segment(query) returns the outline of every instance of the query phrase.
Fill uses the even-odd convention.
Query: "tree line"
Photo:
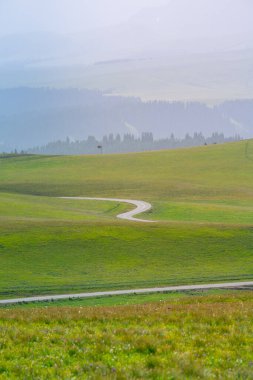
[[[196,132],[192,135],[187,133],[184,138],[178,138],[171,134],[169,138],[155,139],[152,132],[144,132],[139,136],[129,133],[123,135],[117,134],[112,134],[106,135],[101,139],[96,139],[93,135],[84,140],[77,140],[73,141],[68,137],[64,140],[54,141],[42,146],[35,147],[23,153],[30,154],[63,155],[97,154],[99,152],[107,154],[114,153],[123,153],[147,151],[154,150],[173,149],[183,147],[190,147],[239,141],[241,139],[239,135],[237,135],[230,137],[225,137],[223,133],[214,132],[211,136],[206,137],[201,133]]]

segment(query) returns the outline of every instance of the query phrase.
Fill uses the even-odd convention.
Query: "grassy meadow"
[[[27,309],[0,309],[0,378],[4,380],[11,379],[158,379],[226,379],[252,379],[253,375],[253,319],[252,315],[253,301],[253,292],[243,292],[197,297],[185,297],[140,305],[109,307],[58,307]]]
[[[4,298],[37,294],[58,293],[181,284],[253,279],[253,231],[253,142],[241,142],[231,144],[207,146],[196,148],[122,155],[58,157],[25,156],[0,158],[0,297]],[[152,203],[154,209],[142,217],[159,221],[153,224],[143,224],[117,220],[115,216],[132,206],[115,202],[80,201],[56,199],[61,196],[83,196],[128,198],[145,200]]]
[[[87,291],[245,280],[253,280],[253,141],[240,143],[167,151],[122,155],[63,157],[20,156],[0,156],[0,298],[47,294],[73,293]],[[0,308],[0,379],[95,379],[155,379],[159,380],[204,379],[253,379],[253,291],[216,291],[122,296],[4,306]],[[153,210],[140,217],[158,221],[150,224],[117,220],[116,215],[130,209],[131,205],[116,202],[80,201],[59,199],[60,196],[114,197],[145,200],[152,203]]]

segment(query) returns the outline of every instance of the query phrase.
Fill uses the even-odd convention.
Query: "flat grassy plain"
[[[124,155],[61,157],[24,156],[0,158],[0,298],[38,294],[57,293],[166,285],[253,279],[253,175],[253,142],[240,142],[232,144],[207,146],[198,148]],[[112,202],[73,201],[54,198],[61,196],[84,196],[141,199],[151,202],[155,208],[145,216],[161,222],[151,224],[134,223],[116,220],[116,215],[132,207]]]
[[[161,379],[231,379],[253,379],[253,319],[252,315],[253,301],[253,292],[247,291],[224,295],[210,295],[206,297],[187,297],[163,302],[132,306],[104,307],[69,307],[25,309],[0,309],[0,379],[7,379]]]

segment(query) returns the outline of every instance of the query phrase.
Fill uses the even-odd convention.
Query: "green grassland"
[[[18,221],[6,222],[1,230],[0,285],[2,298],[9,296],[111,289],[126,288],[206,282],[206,283],[233,280],[247,280],[252,278],[253,265],[252,258],[253,237],[251,228],[236,228],[183,225],[143,225],[139,226],[115,222],[83,222],[79,223]]]
[[[173,300],[134,306],[102,307],[74,307],[23,309],[0,309],[0,379],[122,379],[172,379],[176,380],[187,379],[253,379],[253,319],[252,315],[253,299],[253,292],[241,292],[236,294],[216,295],[205,297],[187,297]]]
[[[252,225],[253,217],[253,204],[250,199],[246,201],[240,200],[227,200],[221,201],[217,200],[192,200],[187,202],[185,201],[175,201],[167,202],[161,201],[153,202],[153,208],[152,215],[148,215],[148,219],[157,218],[160,220],[181,221],[218,224],[227,224],[236,225],[240,224],[247,225]]]
[[[157,152],[149,152],[137,154],[98,156],[53,157],[27,156],[0,160],[1,177],[0,192],[50,196],[76,196],[81,195],[94,196],[123,197],[140,199],[144,198],[151,201],[192,200],[215,200],[219,201],[230,200],[244,201],[252,200],[253,194],[252,186],[253,182],[251,152],[245,152],[246,142],[231,144]],[[251,147],[253,159],[253,141]]]
[[[64,157],[21,156],[0,158],[0,298],[36,294],[56,293],[179,284],[253,279],[253,175],[253,142],[238,143],[168,151],[121,155]],[[130,198],[150,201],[154,207],[152,212],[146,214],[146,218],[157,220],[156,224],[143,224],[117,220],[116,215],[132,206],[112,202],[74,201],[54,198],[60,196],[80,196]]]
[[[81,201],[67,199],[63,200],[62,199],[45,197],[0,193],[0,220],[6,221],[21,220],[25,221],[30,220],[35,222],[42,221],[82,221],[87,220],[91,221],[96,220],[114,220],[116,214],[126,211],[130,207],[123,203],[116,203],[109,201],[105,201],[79,200]]]
[[[65,157],[16,156],[0,158],[0,299],[27,295],[131,288],[163,285],[218,282],[233,280],[253,280],[253,142],[238,143],[182,150],[122,155]],[[174,379],[253,379],[253,373],[253,295],[253,291],[235,292],[221,290],[207,292],[137,295],[41,303],[0,308],[0,379]],[[133,207],[119,202],[77,201],[56,198],[60,196],[114,197],[146,200],[152,203],[153,210],[141,217],[158,221],[151,224],[129,222],[116,219],[116,215]]]

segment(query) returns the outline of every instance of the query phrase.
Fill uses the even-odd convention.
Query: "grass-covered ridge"
[[[253,279],[253,237],[252,233],[253,219],[253,143],[240,142],[233,144],[207,146],[199,148],[125,155],[65,157],[51,157],[29,156],[0,159],[0,298],[22,295],[84,291],[88,290],[142,287],[150,286]],[[57,196],[78,196],[111,197],[147,200],[154,205],[154,210],[145,217],[162,221],[155,224],[139,224],[116,220],[116,215],[132,206],[109,202],[75,201],[56,199]]]
[[[96,156],[62,157],[33,156],[15,157],[0,160],[1,177],[0,191],[5,192],[47,196],[91,196],[133,198],[150,200],[154,205],[154,211],[152,216],[159,220],[190,221],[251,224],[253,212],[253,180],[251,175],[253,163],[253,141],[243,141],[239,143],[157,152],[149,152],[137,154]]]
[[[64,308],[0,310],[0,340],[1,344],[0,367],[0,376],[2,380],[14,378],[41,379],[85,378],[96,379],[188,379],[253,379],[253,356],[252,352],[253,336],[253,321],[252,317],[253,299],[253,292],[243,292],[236,294],[181,298],[177,301],[163,302],[135,306],[90,308]]]
[[[151,200],[192,199],[235,199],[239,198],[252,199],[252,191],[253,179],[251,174],[253,163],[251,159],[251,148],[253,158],[253,142],[246,150],[247,142],[242,141],[238,143],[194,148],[135,154],[115,155],[47,157],[34,156],[16,157],[0,160],[1,176],[0,191],[5,192],[16,192],[26,194],[53,196],[70,195],[105,196],[112,197],[117,196],[140,199],[144,197]]]

